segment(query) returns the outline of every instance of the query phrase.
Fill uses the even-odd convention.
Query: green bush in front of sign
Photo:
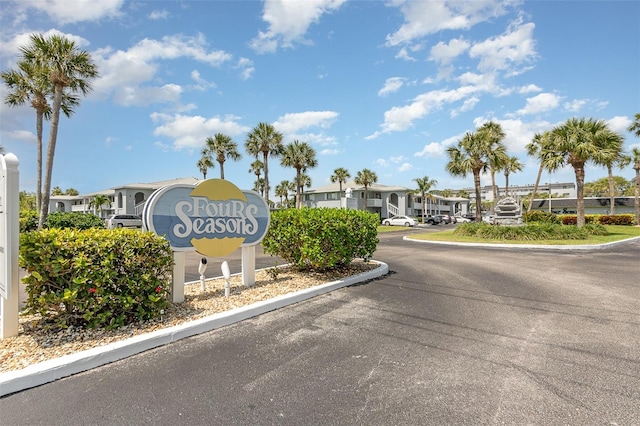
[[[45,226],[48,228],[73,228],[83,230],[81,229],[100,228],[105,228],[105,224],[104,221],[94,214],[90,213],[76,212],[53,212],[48,215]]]
[[[28,313],[40,313],[43,320],[57,328],[80,327],[113,329],[128,324],[157,317],[168,307],[167,292],[170,288],[173,263],[172,252],[166,240],[153,234],[132,230],[110,230],[94,229],[84,230],[62,229],[49,229],[21,234],[19,263],[29,274],[22,280],[26,285],[27,296],[26,309]]]
[[[346,265],[356,258],[369,260],[375,251],[378,243],[377,228],[379,220],[377,215],[359,210],[320,208],[305,208],[301,209],[288,209],[272,212],[270,227],[262,242],[265,253],[278,256],[302,270],[322,271]]]

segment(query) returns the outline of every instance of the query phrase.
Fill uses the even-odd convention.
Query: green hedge
[[[585,223],[588,224],[613,225],[626,225],[630,226],[634,224],[634,216],[630,214],[604,215],[598,214],[591,214],[589,215],[585,215]],[[563,225],[573,225],[577,224],[577,215],[561,215],[560,218]]]
[[[27,312],[41,314],[44,320],[61,329],[71,326],[116,328],[131,323],[157,317],[168,304],[166,297],[171,284],[173,258],[169,244],[164,238],[134,230],[93,230],[49,229],[21,234],[19,262],[21,267],[27,270],[28,274],[23,280],[26,285],[27,297]]]
[[[490,240],[521,241],[554,240],[582,240],[590,238],[593,235],[607,235],[607,231],[602,225],[596,224],[590,224],[583,227],[568,226],[550,223],[538,222],[533,222],[522,226],[498,226],[485,223],[464,223],[459,225],[454,231],[455,235],[476,237]]]
[[[354,258],[370,259],[375,251],[378,243],[377,228],[379,220],[377,215],[358,210],[323,208],[305,208],[301,209],[289,209],[272,212],[270,228],[262,242],[265,252],[282,258],[302,270],[314,270],[321,271],[349,264]]]
[[[75,212],[53,212],[48,215],[43,228],[71,228],[78,229],[105,228],[105,222],[97,216],[91,213]],[[29,232],[37,229],[38,221],[38,213],[34,210],[21,210],[19,220],[20,228],[20,232]]]

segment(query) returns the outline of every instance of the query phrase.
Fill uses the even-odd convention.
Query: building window
[[[332,193],[327,193],[327,200],[338,200],[339,198],[339,194],[334,192]]]

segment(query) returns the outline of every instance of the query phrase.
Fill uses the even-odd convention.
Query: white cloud
[[[204,91],[210,88],[215,88],[216,84],[208,81],[203,78],[198,70],[193,70],[190,75],[191,75],[191,79],[197,83],[195,84],[197,85],[193,86],[193,89],[200,91]]]
[[[247,80],[252,77],[252,76],[255,71],[255,69],[253,65],[253,61],[247,58],[242,57],[238,61],[234,68],[240,70],[240,75],[243,80]]]
[[[610,129],[617,133],[624,134],[628,131],[627,130],[633,121],[629,117],[625,116],[616,116],[606,121],[608,125],[609,125]]]
[[[158,87],[124,87],[117,89],[114,93],[113,99],[117,104],[129,106],[134,106],[150,105],[156,103],[178,103],[183,89],[179,85],[173,84],[168,84]]]
[[[320,151],[320,155],[336,155],[340,153],[341,151],[337,149],[325,149]]]
[[[413,154],[416,157],[439,157],[443,155],[448,147],[457,143],[463,136],[463,134],[459,134],[450,137],[440,142],[432,142],[424,146],[422,150]]]
[[[218,132],[226,134],[233,138],[244,134],[250,131],[251,129],[238,123],[239,117],[233,116],[228,116],[222,117],[216,116],[208,118],[200,116],[190,116],[179,114],[172,115],[160,113],[151,113],[152,122],[160,124],[154,130],[154,136],[162,136],[172,140],[173,147],[178,150],[186,148],[189,149],[198,149],[202,147],[206,138]]]
[[[29,45],[31,41],[30,38],[32,34],[41,34],[46,38],[50,37],[54,35],[62,36],[74,42],[77,47],[81,49],[87,49],[85,48],[91,44],[88,40],[76,35],[62,32],[56,29],[51,29],[45,32],[28,32],[19,34],[10,39],[2,40],[0,43],[0,55],[4,57],[17,57],[20,53],[21,47]]]
[[[482,72],[498,70],[509,70],[516,65],[521,65],[532,61],[536,55],[533,37],[533,31],[536,25],[532,23],[528,23],[510,28],[506,33],[499,36],[490,38],[482,42],[474,44],[469,51],[470,58],[479,58],[478,69]]]
[[[563,106],[565,110],[572,112],[577,112],[581,110],[588,102],[588,100],[584,99],[576,99],[569,102],[566,102]]]
[[[440,42],[431,48],[431,54],[429,59],[438,63],[441,65],[446,65],[452,62],[457,57],[463,53],[470,47],[470,43],[461,38],[449,40],[449,43]]]
[[[386,80],[383,88],[378,91],[378,96],[385,96],[389,94],[397,91],[403,86],[405,79],[401,77],[391,77]]]
[[[527,94],[537,92],[541,92],[542,90],[541,88],[534,84],[528,84],[530,85],[520,87],[518,90],[518,93],[523,94]]]
[[[467,29],[478,23],[493,17],[501,16],[506,12],[504,6],[509,4],[499,0],[483,1],[464,1],[456,2],[397,0],[389,2],[388,6],[399,7],[404,17],[405,22],[395,33],[387,35],[386,42],[387,46],[394,46],[405,44],[442,30]]]
[[[560,97],[554,94],[550,93],[542,93],[530,98],[527,98],[525,107],[516,112],[521,115],[531,114],[535,114],[552,110],[558,107],[561,99]]]
[[[38,10],[47,14],[51,19],[60,24],[64,24],[85,21],[96,21],[105,18],[116,17],[121,15],[120,8],[124,4],[124,0],[102,0],[98,1],[78,0],[31,0],[21,3],[21,6]]]
[[[396,59],[401,59],[409,61],[417,61],[414,57],[409,54],[408,49],[402,47],[395,56]]]
[[[154,20],[162,20],[166,19],[170,16],[169,15],[168,11],[163,9],[164,10],[156,10],[152,11],[149,15],[149,19]]]
[[[409,171],[413,169],[413,166],[409,163],[403,163],[398,169],[399,172],[404,172]]]
[[[289,113],[280,117],[272,124],[277,130],[285,134],[294,134],[303,129],[314,127],[329,128],[337,118],[339,114],[333,111],[305,111],[307,112],[295,113]]]
[[[375,159],[375,164],[379,166],[384,168],[389,167],[390,164],[389,164],[387,160],[380,158],[376,160]]]
[[[266,32],[259,31],[258,36],[251,40],[250,45],[254,50],[260,53],[268,53],[276,51],[279,47],[290,48],[296,43],[308,44],[309,42],[303,38],[311,24],[319,22],[323,14],[332,12],[340,8],[346,0],[311,0],[301,1],[279,0],[265,0],[262,19],[270,26]]]
[[[479,98],[475,96],[465,100],[460,108],[454,109],[451,111],[450,115],[451,117],[455,117],[461,113],[462,112],[466,112],[472,110],[475,106],[480,100]]]

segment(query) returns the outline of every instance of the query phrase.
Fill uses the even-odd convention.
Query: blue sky
[[[538,165],[523,151],[534,135],[575,116],[602,119],[625,137],[625,149],[640,145],[640,140],[626,131],[640,105],[640,1],[363,1],[319,0],[213,1],[29,0],[17,2],[4,0],[0,2],[0,69],[14,68],[20,46],[26,44],[32,32],[65,34],[93,56],[100,72],[92,93],[84,99],[71,119],[61,118],[52,185],[88,193],[119,185],[201,175],[195,167],[206,138],[220,131],[238,143],[243,160],[225,163],[225,177],[244,189],[252,189],[255,176],[248,172],[253,158],[244,151],[245,135],[260,122],[272,123],[284,136],[284,142],[306,141],[317,151],[318,167],[308,171],[314,187],[325,186],[336,167],[346,167],[353,176],[365,167],[376,172],[380,184],[415,187],[414,178],[427,176],[438,181],[437,189],[471,187],[473,177],[455,178],[446,173],[446,148],[489,119],[501,124],[506,134],[505,145],[526,164],[523,172],[510,175],[510,184],[534,183]],[[35,191],[35,113],[31,107],[11,108],[0,105],[0,144],[19,157],[21,190]],[[277,158],[269,161],[271,187],[296,176],[294,170],[281,167]],[[571,168],[543,177],[543,181],[575,181]],[[586,170],[586,182],[606,176],[606,170],[594,166]],[[615,173],[629,179],[635,174],[630,167]],[[217,164],[207,177],[219,177]],[[504,176],[498,176],[497,183],[504,186]]]

